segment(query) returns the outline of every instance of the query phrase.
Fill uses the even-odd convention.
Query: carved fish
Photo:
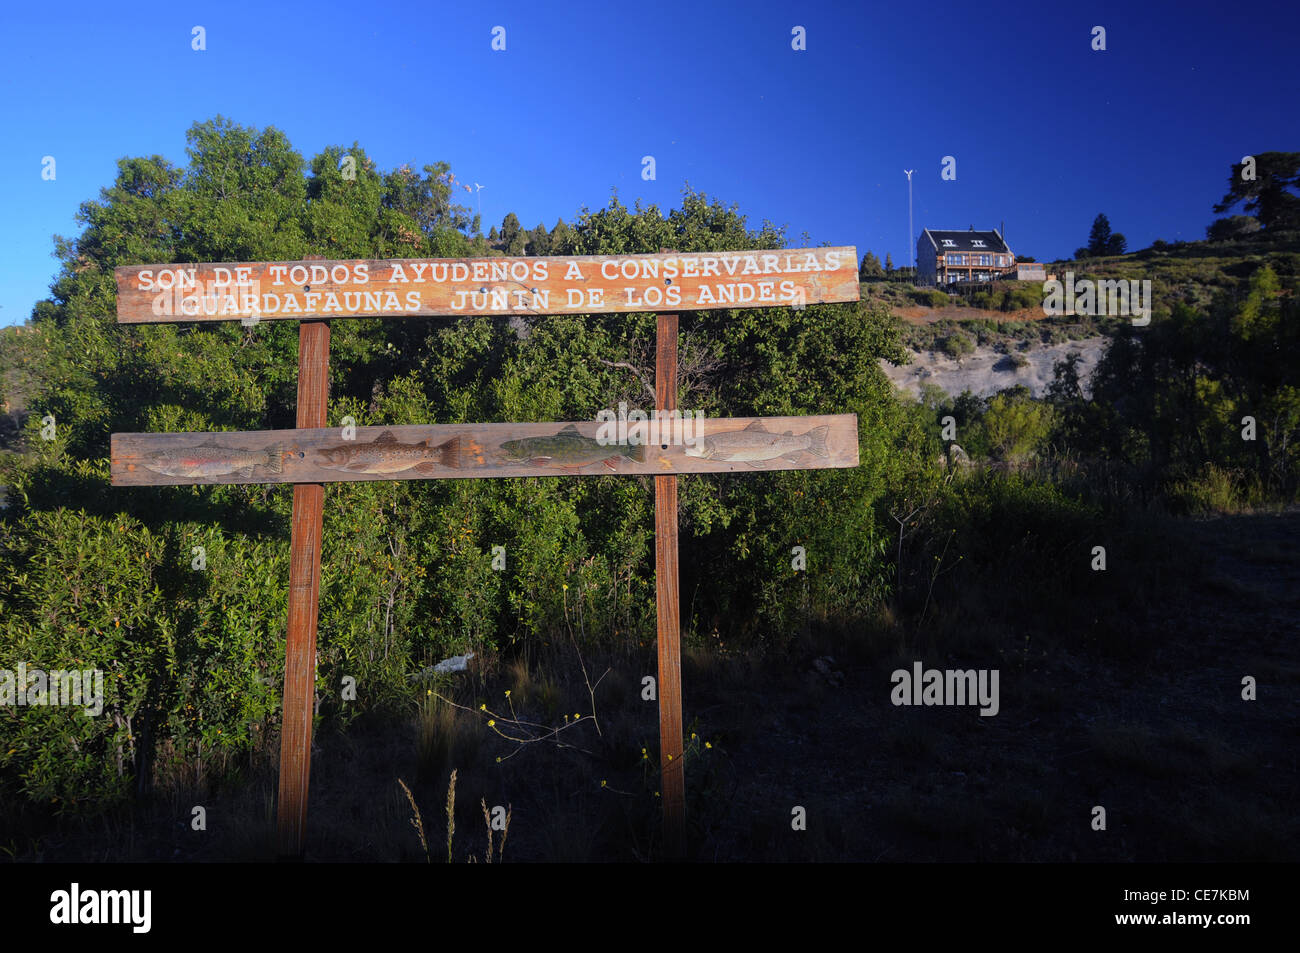
[[[242,450],[222,448],[212,440],[195,447],[154,451],[146,455],[143,465],[150,470],[171,476],[191,478],[209,478],[239,472],[246,477],[251,476],[254,468],[260,465],[272,473],[281,473],[283,467],[282,458],[283,448],[279,444],[264,450]]]
[[[614,460],[621,456],[640,462],[645,460],[645,445],[601,444],[594,438],[584,436],[571,424],[554,435],[515,439],[502,443],[501,449],[507,462],[540,466],[558,465],[562,467],[577,468],[602,461],[612,470]]]
[[[456,468],[460,466],[461,437],[457,436],[437,446],[433,445],[432,438],[418,443],[406,444],[398,442],[392,432],[385,430],[372,442],[363,444],[347,443],[338,447],[318,450],[318,463],[321,467],[357,473],[380,474],[394,473],[414,469],[422,473],[431,473],[438,466]]]
[[[794,435],[792,431],[779,434],[768,432],[757,419],[742,430],[721,432],[698,438],[693,446],[685,446],[685,453],[690,456],[711,460],[745,462],[753,466],[758,462],[781,458],[795,460],[805,451],[821,457],[829,457],[826,441],[829,425],[822,425],[800,435]]]

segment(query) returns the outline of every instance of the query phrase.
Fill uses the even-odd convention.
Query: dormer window
[[[972,246],[976,248],[984,248],[985,244],[983,240],[972,240]]]
[[[947,239],[943,239],[942,243],[944,247],[955,247],[955,243],[954,240]]]

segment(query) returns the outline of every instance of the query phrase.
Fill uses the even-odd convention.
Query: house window
[[[1007,264],[1006,256],[1002,255],[998,255],[998,265],[1001,267],[1005,267]]]

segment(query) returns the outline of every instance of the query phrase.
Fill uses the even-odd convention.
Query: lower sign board
[[[384,480],[618,475],[666,475],[737,471],[846,468],[858,466],[857,416],[845,415],[749,418],[678,417],[658,421],[467,424],[301,429],[281,431],[111,435],[111,473],[114,486],[186,484],[315,483]]]

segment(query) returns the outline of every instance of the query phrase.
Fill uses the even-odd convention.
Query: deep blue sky
[[[75,210],[112,182],[118,157],[159,153],[184,165],[184,133],[192,122],[222,114],[243,125],[280,127],[307,159],[326,145],[360,142],[382,167],[447,160],[460,180],[480,183],[484,228],[514,210],[526,227],[604,205],[616,186],[625,205],[640,197],[666,210],[677,205],[684,182],[738,206],[756,227],[764,217],[786,226],[793,244],[806,229],[813,243],[851,244],[909,262],[905,167],[914,172],[914,227],[997,227],[1003,220],[1012,250],[1044,259],[1066,256],[1085,241],[1092,218],[1102,210],[1135,250],[1157,239],[1202,239],[1233,162],[1251,152],[1300,150],[1299,6],[1292,3],[1023,3],[621,2],[544,4],[310,3],[291,13],[277,3],[170,3],[8,5],[0,45],[0,202],[0,325],[24,321],[56,273],[51,236],[76,234]],[[1090,50],[1092,26],[1107,28],[1107,51]],[[957,181],[940,181],[943,156],[957,158]],[[641,156],[656,157],[657,181],[641,180]],[[190,50],[194,25],[207,28],[207,51]],[[489,49],[495,25],[506,27],[507,51]],[[791,29],[807,28],[807,51],[791,50]],[[45,154],[57,159],[57,180],[40,178]]]

